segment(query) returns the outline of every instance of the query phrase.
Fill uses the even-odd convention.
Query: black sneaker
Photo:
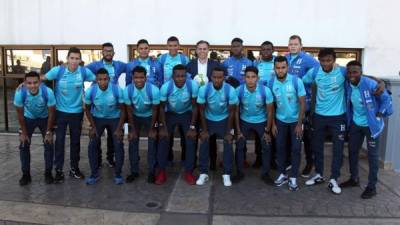
[[[264,182],[265,184],[270,185],[274,185],[274,181],[273,180],[269,175],[270,174],[265,174],[261,176],[261,178]]]
[[[155,174],[153,173],[149,173],[148,176],[147,182],[149,183],[153,183],[151,184],[155,183]]]
[[[46,172],[45,175],[45,182],[46,184],[50,184],[54,183],[54,179],[51,172]]]
[[[126,177],[126,183],[130,183],[134,181],[135,179],[139,177],[139,174],[134,172],[132,173]]]
[[[69,175],[71,175],[69,176],[77,179],[84,179],[84,176],[79,169],[79,168],[75,169],[70,169]]]
[[[244,174],[242,172],[238,172],[235,176],[232,177],[232,182],[234,183],[238,183],[244,179]]]
[[[31,183],[31,178],[30,174],[23,174],[23,175],[19,181],[19,185],[22,186],[29,185],[27,184]]]
[[[54,179],[54,183],[63,183],[64,181],[64,175],[62,171],[56,171],[56,174]]]
[[[376,189],[377,188],[371,188],[367,187],[361,195],[361,198],[364,199],[369,199],[373,197],[377,194]]]
[[[302,172],[301,176],[305,178],[306,178],[310,177],[312,168],[313,168],[313,165],[311,164],[306,164],[306,165]]]
[[[358,179],[354,179],[350,178],[350,179],[344,182],[339,185],[342,188],[355,187],[359,187],[360,186],[359,181]]]
[[[258,156],[252,166],[253,168],[257,169],[261,167],[262,166],[262,162],[260,158],[259,160]]]
[[[116,163],[112,160],[107,160],[107,164],[109,168],[114,168],[116,165]]]

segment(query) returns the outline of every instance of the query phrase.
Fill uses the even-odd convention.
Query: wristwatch
[[[190,127],[189,128],[193,130],[197,129],[196,128],[195,125],[190,125]]]

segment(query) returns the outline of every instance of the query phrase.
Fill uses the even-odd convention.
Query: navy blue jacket
[[[196,58],[194,59],[193,59],[187,64],[186,68],[186,72],[189,73],[192,79],[198,74],[198,59]],[[216,67],[221,66],[218,62],[214,60],[208,59],[207,64],[207,76],[209,80],[210,82],[213,69]],[[225,71],[224,73],[226,74]]]
[[[368,124],[371,134],[372,138],[377,138],[383,130],[384,126],[384,122],[382,118],[376,118],[377,111],[378,112],[382,113],[383,117],[389,116],[392,112],[392,101],[390,96],[387,91],[379,96],[374,96],[373,94],[378,86],[377,82],[365,76],[362,76],[359,85],[360,94],[362,99],[363,103],[367,110],[367,116]],[[352,123],[353,113],[351,101],[352,87],[351,89],[350,84],[347,80],[346,85],[346,95],[347,117],[347,122],[349,126]]]
[[[111,81],[112,83],[117,84],[118,84],[118,80],[121,74],[124,73],[125,73],[126,68],[126,64],[123,62],[115,60],[114,61],[113,59],[112,64],[114,67],[115,76],[114,77]],[[86,68],[87,68],[93,72],[95,75],[100,68],[104,68],[103,60],[98,60],[100,61],[95,61],[87,65]]]

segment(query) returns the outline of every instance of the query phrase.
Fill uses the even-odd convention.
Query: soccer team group
[[[167,181],[166,171],[171,160],[175,129],[178,128],[181,140],[184,174],[183,179],[190,185],[203,185],[208,181],[210,165],[215,169],[216,139],[223,138],[222,165],[223,169],[222,182],[226,187],[244,179],[244,167],[248,164],[246,158],[246,140],[255,137],[256,162],[261,168],[261,180],[270,185],[281,186],[286,184],[291,192],[299,189],[298,175],[308,178],[304,185],[310,186],[324,183],[324,140],[329,133],[332,140],[332,161],[328,187],[334,194],[341,194],[342,188],[359,186],[358,163],[359,151],[365,138],[367,139],[369,169],[368,184],[360,197],[370,198],[376,195],[378,167],[378,138],[384,127],[383,119],[392,113],[391,97],[385,87],[384,82],[376,78],[363,75],[361,62],[351,60],[346,67],[337,66],[335,50],[328,48],[321,49],[316,60],[310,55],[302,51],[302,40],[298,35],[289,37],[288,54],[284,56],[273,56],[274,46],[269,40],[260,45],[260,58],[252,61],[243,55],[243,41],[239,38],[234,38],[231,43],[231,56],[222,63],[209,58],[209,42],[201,40],[196,44],[196,58],[191,60],[179,51],[179,39],[171,36],[167,41],[168,52],[156,58],[149,56],[149,44],[144,38],[137,42],[138,57],[128,63],[113,60],[115,51],[111,43],[102,44],[103,59],[81,67],[81,52],[76,46],[69,49],[66,64],[54,67],[44,75],[33,71],[25,75],[24,83],[17,88],[14,99],[20,125],[20,155],[22,174],[19,184],[26,185],[31,182],[30,167],[30,142],[35,128],[39,128],[43,137],[45,169],[45,180],[47,184],[64,182],[63,170],[66,132],[69,126],[70,142],[70,176],[77,179],[85,179],[79,167],[82,124],[84,113],[90,123],[88,155],[91,173],[85,178],[86,185],[94,185],[100,178],[100,169],[102,165],[101,138],[107,130],[107,164],[115,169],[114,183],[119,185],[132,182],[139,177],[139,135],[147,136],[147,156],[148,182],[160,185]],[[348,135],[349,166],[351,175],[347,181],[338,184],[343,159],[344,143]],[[123,179],[122,172],[125,154],[123,142],[125,123],[128,123],[129,175]],[[299,172],[303,142],[306,161],[304,171]],[[45,85],[42,80],[55,81],[54,91]],[[279,175],[274,180],[270,175],[271,168],[276,168]],[[94,81],[85,92],[84,81]],[[196,167],[199,171],[199,176],[195,177],[193,172]],[[52,172],[54,163],[55,177]]]

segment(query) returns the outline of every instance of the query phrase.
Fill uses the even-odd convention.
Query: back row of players
[[[79,169],[81,128],[84,110],[90,124],[88,151],[91,173],[85,180],[88,185],[95,184],[100,178],[99,168],[101,164],[100,138],[107,129],[107,160],[109,165],[115,168],[114,183],[123,185],[122,168],[124,159],[123,136],[123,125],[127,120],[128,128],[130,173],[124,181],[132,183],[139,175],[139,133],[144,132],[148,137],[148,151],[147,155],[148,181],[161,185],[167,180],[166,169],[173,142],[173,136],[176,126],[180,129],[185,172],[184,179],[189,184],[204,185],[208,179],[209,160],[216,137],[223,139],[223,185],[232,186],[233,162],[235,158],[236,171],[233,181],[243,180],[247,140],[253,131],[256,139],[257,162],[262,165],[261,178],[265,183],[280,186],[287,183],[289,190],[295,191],[299,189],[297,178],[299,174],[302,140],[305,148],[306,164],[301,176],[309,177],[314,164],[316,174],[305,182],[306,186],[323,183],[325,130],[329,130],[332,136],[333,148],[331,174],[328,186],[333,193],[341,194],[341,187],[358,186],[358,154],[365,136],[368,140],[369,174],[369,184],[362,194],[363,199],[375,196],[378,170],[378,138],[384,127],[383,118],[391,113],[391,99],[382,81],[362,75],[362,65],[356,61],[351,61],[345,69],[335,64],[336,55],[333,49],[321,49],[318,56],[319,62],[301,50],[301,37],[294,35],[289,38],[289,55],[273,57],[274,48],[272,43],[267,41],[261,45],[260,59],[252,62],[242,55],[243,40],[235,37],[231,43],[232,56],[221,64],[208,58],[209,42],[199,41],[196,46],[197,58],[190,61],[185,55],[178,53],[179,43],[177,37],[170,37],[167,42],[169,52],[155,59],[149,57],[149,44],[145,39],[137,42],[139,57],[127,64],[114,60],[114,49],[111,43],[102,44],[103,59],[81,68],[81,51],[74,47],[69,50],[66,65],[54,67],[41,78],[55,81],[55,92],[41,84],[39,74],[32,72],[26,74],[24,84],[16,90],[14,101],[21,127],[20,155],[23,175],[19,184],[25,185],[31,182],[30,169],[30,140],[35,127],[40,128],[44,139],[45,183],[63,182],[64,147],[67,125],[70,131],[70,176],[79,179],[85,178]],[[339,185],[338,180],[342,163],[344,139],[349,127],[349,145],[350,179]],[[276,156],[279,177],[272,181],[269,173]],[[199,140],[199,176],[196,181],[193,172],[197,156],[196,151]],[[120,75],[125,73],[126,88],[119,87]],[[84,81],[95,81],[88,90],[84,93]],[[53,127],[55,127],[56,139],[53,146]],[[52,175],[53,161],[56,173],[54,179]],[[237,146],[234,155],[232,145],[235,141]],[[289,164],[291,168],[287,175]]]

